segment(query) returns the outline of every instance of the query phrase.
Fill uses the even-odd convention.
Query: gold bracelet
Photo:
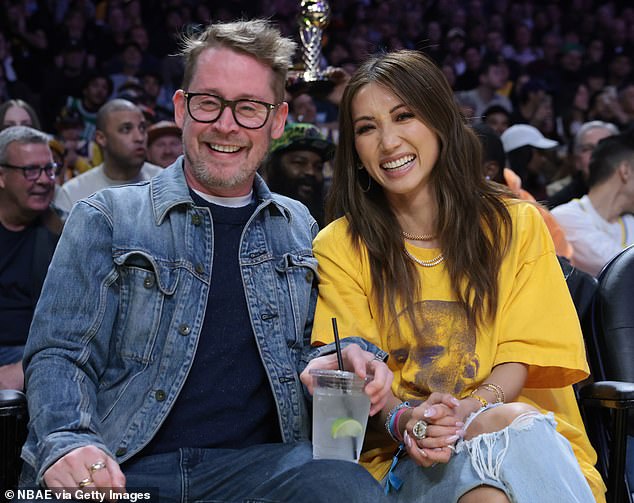
[[[481,396],[474,393],[477,390],[474,390],[469,396],[479,401],[481,405],[482,408],[484,408],[488,406],[488,404],[487,400],[482,397]]]
[[[480,385],[476,389],[480,388],[485,389],[492,392],[496,395],[496,403],[505,403],[505,397],[503,389],[499,385],[492,383],[484,383]]]

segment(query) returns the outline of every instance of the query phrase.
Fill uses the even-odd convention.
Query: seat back
[[[4,490],[17,487],[21,466],[20,451],[26,438],[28,415],[26,398],[22,392],[15,390],[0,390],[0,488],[2,492],[0,496],[0,501],[4,501]]]
[[[598,354],[598,369],[593,369],[595,381],[606,380],[629,382],[634,382],[634,245],[625,249],[611,260],[602,270],[599,276],[599,286],[595,296],[592,323],[595,350]]]

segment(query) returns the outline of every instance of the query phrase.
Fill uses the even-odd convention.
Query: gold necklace
[[[434,234],[425,234],[419,235],[411,234],[405,231],[401,231],[402,236],[408,239],[416,241],[431,241],[437,238]]]
[[[441,253],[436,257],[432,259],[428,260],[423,260],[419,259],[414,256],[406,249],[404,249],[406,256],[411,260],[417,264],[423,267],[433,267],[439,264],[444,261],[444,257],[442,253]]]

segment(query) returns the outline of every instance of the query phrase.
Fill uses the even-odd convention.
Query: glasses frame
[[[38,180],[41,176],[42,172],[44,172],[50,180],[53,180],[60,174],[62,167],[61,165],[55,162],[48,163],[45,165],[34,165],[18,166],[10,164],[5,162],[6,163],[0,163],[0,166],[11,169],[21,170],[23,175],[26,180],[30,181],[34,181]],[[27,177],[27,170],[31,170],[33,169],[38,169],[37,177],[32,178]],[[52,169],[52,176],[48,171]]]
[[[225,99],[220,96],[208,93],[183,91],[183,94],[186,100],[187,110],[190,117],[196,122],[209,124],[214,123],[219,119],[226,108],[230,107],[234,121],[241,127],[252,130],[260,129],[266,125],[272,111],[282,103],[273,104],[255,99],[247,99],[229,100]],[[257,103],[265,106],[267,111],[266,117],[261,125],[256,127],[246,126],[241,123],[236,116],[235,106],[242,102],[248,102]],[[207,96],[218,100],[221,104],[220,109],[216,118],[212,120],[205,121],[195,118],[191,111],[190,107],[191,99],[197,96]]]

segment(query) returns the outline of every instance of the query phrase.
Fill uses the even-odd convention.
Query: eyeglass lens
[[[249,100],[234,100],[236,101],[225,100],[221,97],[207,94],[188,94],[188,106],[189,112],[193,119],[200,122],[205,122],[209,123],[214,122],[220,117],[225,107],[229,107],[232,111],[234,119],[240,126],[247,128],[260,128],[265,124],[268,118],[270,110],[270,105],[260,102]]]

